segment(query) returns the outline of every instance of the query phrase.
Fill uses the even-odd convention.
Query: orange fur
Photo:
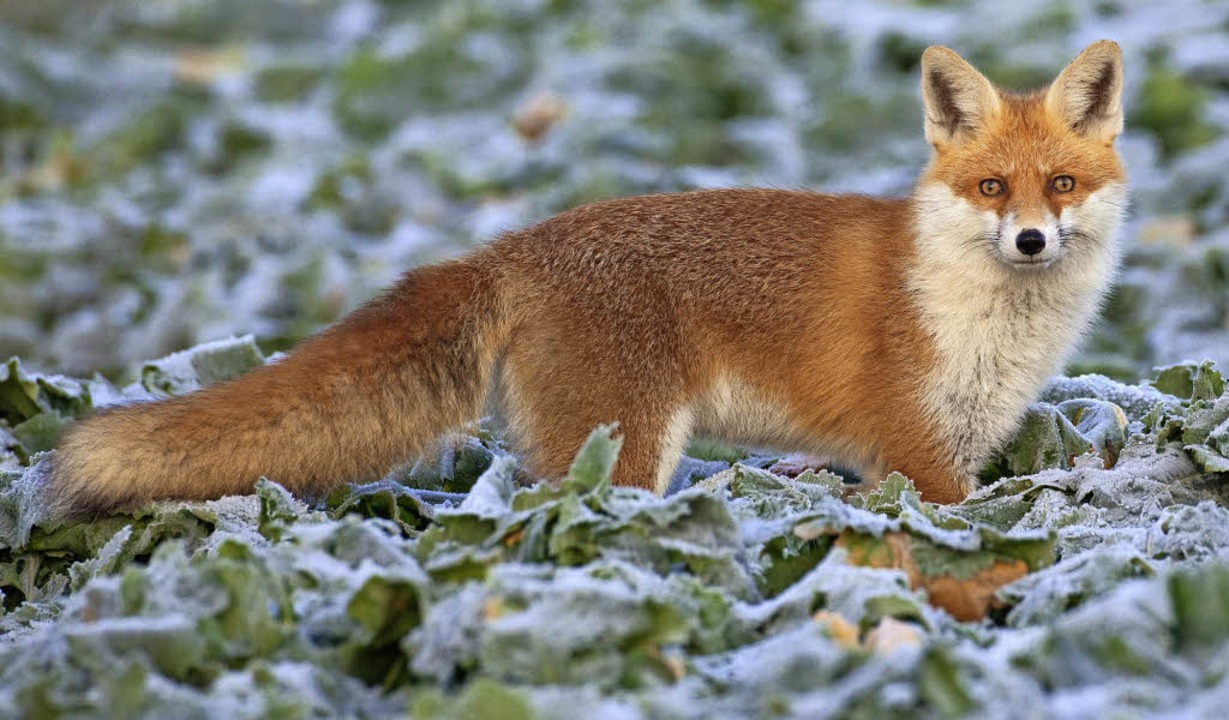
[[[105,511],[159,498],[209,498],[248,491],[260,475],[280,482],[296,493],[321,493],[341,483],[372,478],[423,450],[435,437],[478,415],[490,390],[501,401],[513,436],[534,475],[558,478],[595,424],[618,421],[625,441],[614,481],[660,491],[688,436],[697,432],[836,455],[876,479],[893,469],[909,474],[928,501],[958,502],[970,488],[967,453],[930,398],[944,351],[914,275],[921,265],[919,201],[769,190],[717,190],[621,199],[589,205],[502,237],[463,259],[410,271],[390,291],[303,344],[282,361],[183,398],[110,410],[76,424],[57,451],[50,490],[54,503],[68,513]],[[1061,114],[1076,106],[1041,95],[1007,96],[981,85],[952,51],[932,48],[923,64],[929,136],[938,151],[922,182],[942,184],[977,207],[1003,213],[1003,204],[1046,195],[1023,170],[1039,152],[1071,160],[1085,193],[1122,175],[1107,141],[1101,158]],[[970,195],[988,173],[1011,177],[1013,196],[991,199]]]
[[[924,180],[938,182],[954,189],[955,193],[977,207],[991,210],[1000,215],[1015,211],[1034,221],[1047,212],[1057,216],[1064,208],[1084,202],[1091,193],[1107,184],[1122,181],[1125,174],[1120,159],[1112,146],[1080,135],[1063,126],[1060,118],[1038,110],[1043,98],[1041,93],[1003,94],[1001,112],[987,122],[982,133],[959,146],[937,154],[924,175]],[[994,197],[986,197],[978,191],[979,181],[989,176],[1008,180],[1006,192]],[[1066,193],[1055,193],[1048,185],[1053,175],[1079,175],[1074,191]]]

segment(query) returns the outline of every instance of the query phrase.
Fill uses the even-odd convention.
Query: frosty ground
[[[842,479],[825,471],[789,478],[761,469],[772,460],[726,448],[684,465],[720,473],[692,475],[668,498],[608,486],[619,443],[606,428],[596,429],[561,486],[515,486],[515,461],[492,431],[453,438],[435,460],[400,469],[381,483],[348,488],[308,506],[264,480],[254,495],[206,503],[162,503],[126,515],[66,524],[47,516],[41,494],[49,456],[37,455],[65,422],[99,404],[183,394],[265,362],[250,338],[214,343],[144,366],[140,381],[120,390],[105,381],[30,374],[14,361],[0,369],[0,403],[12,468],[0,474],[0,581],[6,613],[0,618],[0,705],[20,715],[126,712],[185,717],[302,717],[315,714],[395,715],[407,708],[421,717],[808,717],[948,715],[1078,717],[1124,712],[1214,714],[1229,692],[1229,566],[1229,513],[1223,505],[1229,456],[1229,392],[1211,363],[1167,367],[1151,383],[1128,386],[1098,375],[1054,381],[1018,435],[986,472],[989,485],[958,506],[921,503],[906,479],[895,475],[868,496],[849,497]]]

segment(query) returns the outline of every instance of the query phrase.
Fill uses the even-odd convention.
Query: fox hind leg
[[[609,378],[580,378],[577,367],[557,367],[555,363],[541,364],[541,358],[518,358],[514,349],[506,359],[501,378],[500,395],[513,440],[526,459],[528,471],[535,477],[557,480],[566,474],[576,454],[594,428],[602,424],[618,423],[616,435],[622,437],[622,447],[613,471],[612,481],[616,486],[639,487],[662,495],[681,457],[692,428],[692,413],[681,400],[680,393],[656,382],[654,387],[639,387],[618,397],[594,389],[614,387],[628,390],[626,385],[612,384]]]

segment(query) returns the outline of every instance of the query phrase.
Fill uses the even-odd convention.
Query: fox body
[[[95,513],[160,498],[202,499],[247,492],[261,475],[307,495],[381,474],[425,449],[441,434],[479,416],[488,398],[497,400],[531,474],[558,478],[594,425],[616,421],[625,440],[613,481],[663,491],[689,437],[696,433],[835,456],[875,480],[896,469],[911,477],[928,501],[958,502],[974,487],[976,470],[1010,434],[1045,379],[1056,372],[1092,319],[1117,266],[1117,233],[1125,202],[1124,174],[1112,144],[1122,127],[1122,64],[1118,45],[1104,40],[1085,49],[1047,89],[1022,95],[999,90],[951,50],[932,46],[921,60],[926,136],[935,152],[911,196],[895,200],[786,191],[732,189],[637,197],[584,206],[500,238],[461,259],[411,270],[387,292],[268,366],[181,398],[111,409],[78,423],[64,438],[53,461],[48,498],[63,513]]]

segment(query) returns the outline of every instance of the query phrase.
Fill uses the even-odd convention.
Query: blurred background
[[[0,358],[19,353],[33,369],[128,378],[136,362],[232,333],[255,333],[265,351],[283,349],[371,296],[409,266],[453,255],[493,237],[586,201],[656,191],[748,185],[904,194],[926,158],[916,77],[919,54],[930,43],[951,45],[1001,84],[1022,88],[1044,84],[1086,44],[1101,37],[1119,40],[1126,54],[1128,130],[1120,142],[1134,187],[1128,263],[1101,327],[1069,372],[1097,371],[1132,380],[1156,363],[1229,355],[1229,1],[1042,0],[1038,2],[770,0],[406,0],[5,0],[0,6]]]

